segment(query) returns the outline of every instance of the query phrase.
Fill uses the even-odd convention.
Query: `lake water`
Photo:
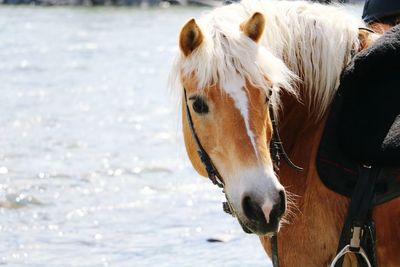
[[[178,109],[167,88],[167,79],[172,56],[176,50],[178,31],[183,22],[193,16],[197,17],[207,9],[195,8],[142,9],[132,8],[5,7],[0,6],[0,224],[0,266],[115,266],[119,267],[154,266],[230,266],[271,266],[256,236],[244,234],[236,221],[221,211],[223,196],[208,180],[199,178],[189,163],[183,147]],[[207,243],[207,238],[221,238],[227,242]]]

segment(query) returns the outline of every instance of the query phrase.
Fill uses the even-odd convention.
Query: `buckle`
[[[355,226],[351,229],[352,235],[352,236],[350,240],[350,250],[354,252],[358,252],[360,249],[361,238],[363,234],[363,229],[359,226]]]

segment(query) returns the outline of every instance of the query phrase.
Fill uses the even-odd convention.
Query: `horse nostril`
[[[280,200],[281,207],[283,211],[281,215],[285,212],[286,208],[286,194],[284,190],[282,190],[279,192]]]
[[[242,201],[242,207],[245,215],[249,220],[254,221],[265,221],[265,218],[262,210],[260,206],[257,202],[253,201],[250,196],[245,196]]]
[[[279,218],[285,213],[286,209],[286,195],[284,190],[281,190],[279,193],[279,202],[275,204],[271,212],[271,217],[276,219]]]

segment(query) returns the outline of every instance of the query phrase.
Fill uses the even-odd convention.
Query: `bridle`
[[[200,159],[204,166],[208,176],[212,183],[222,189],[227,201],[223,202],[223,211],[235,217],[233,210],[231,206],[224,190],[225,183],[222,177],[216,168],[212,161],[210,157],[203,147],[195,130],[190,110],[188,105],[186,89],[184,87],[184,95],[186,110],[187,119],[191,133],[197,148],[197,152],[200,158]]]
[[[188,104],[186,89],[184,87],[184,97],[188,124],[193,138],[197,148],[197,152],[211,182],[221,188],[225,196],[227,201],[223,202],[223,210],[234,217],[236,216],[235,212],[231,205],[224,189],[225,183],[222,177],[213,163],[211,158],[202,146],[199,138],[196,132],[190,110]],[[289,166],[297,170],[302,171],[303,169],[292,162],[285,151],[280,137],[273,108],[270,104],[269,109],[273,131],[270,148],[271,155],[274,165],[274,169],[279,169],[280,161],[282,157]],[[277,240],[277,233],[275,233],[270,237],[272,256],[273,267],[279,267]],[[247,233],[251,233],[251,232],[242,225],[243,230]]]
[[[198,136],[197,135],[194,126],[192,118],[188,104],[187,99],[186,89],[184,89],[184,94],[186,109],[187,118],[190,130],[193,138],[197,147],[197,151],[200,158],[207,172],[209,178],[212,182],[214,184],[221,188],[224,188],[225,183],[224,182],[221,175],[219,173],[208,154],[207,153],[202,146]]]

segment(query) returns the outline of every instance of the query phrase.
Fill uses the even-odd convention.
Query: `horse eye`
[[[192,105],[193,109],[196,113],[203,114],[205,114],[209,112],[209,108],[207,104],[205,102],[201,97],[196,96],[196,97],[191,98],[194,100]]]

